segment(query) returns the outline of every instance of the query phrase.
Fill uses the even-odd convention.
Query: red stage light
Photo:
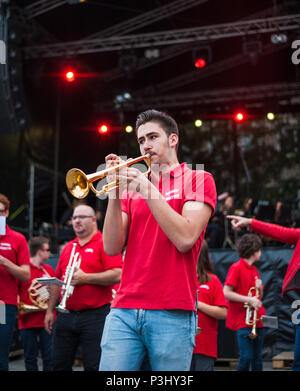
[[[241,112],[237,112],[234,116],[234,120],[237,122],[242,122],[244,119],[244,114]]]
[[[108,125],[104,124],[100,124],[102,125],[99,125],[98,130],[98,132],[102,134],[104,133],[108,133],[109,129]]]
[[[206,62],[205,59],[201,58],[198,58],[195,62],[194,64],[196,68],[204,68],[206,66]]]
[[[68,82],[71,82],[75,80],[75,73],[72,71],[70,70],[65,73],[65,77]]]

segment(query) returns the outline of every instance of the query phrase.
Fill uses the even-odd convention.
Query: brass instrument
[[[25,314],[35,312],[43,311],[47,310],[48,306],[48,302],[50,297],[50,294],[46,286],[39,284],[36,279],[33,279],[30,286],[28,290],[28,294],[30,299],[33,304],[32,305],[21,302],[18,303],[18,310],[20,314]]]
[[[245,323],[250,326],[252,326],[252,328],[251,333],[247,336],[251,339],[255,339],[257,336],[256,330],[256,326],[258,321],[262,320],[262,318],[257,318],[257,309],[253,308],[250,304],[246,303],[245,302],[244,307],[246,307],[246,316]],[[253,292],[254,291],[255,292],[255,296],[258,300],[259,296],[259,289],[256,287],[251,287],[248,292],[248,297],[253,297],[252,291]]]
[[[62,298],[60,303],[56,308],[59,312],[63,312],[65,313],[69,312],[66,308],[66,302],[68,298],[72,295],[74,290],[74,286],[72,285],[71,284],[72,279],[75,269],[80,267],[81,261],[81,257],[79,252],[75,253],[76,245],[78,244],[74,243],[73,242],[73,247],[71,253],[68,264],[65,274],[64,280],[64,284],[62,287]]]
[[[114,181],[103,186],[100,191],[96,190],[94,186],[93,187],[93,182],[97,181],[121,169],[132,165],[141,161],[145,161],[148,167],[148,168],[144,175],[148,175],[150,173],[151,169],[150,155],[149,154],[132,159],[109,168],[87,175],[84,172],[77,168],[73,168],[68,171],[66,175],[66,184],[68,189],[73,197],[80,199],[85,198],[88,194],[90,189],[94,192],[97,197],[101,195],[119,187],[118,181]]]

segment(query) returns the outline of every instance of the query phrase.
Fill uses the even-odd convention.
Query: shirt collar
[[[249,268],[247,269],[252,269],[253,267],[253,265],[249,265],[245,260],[246,259],[241,258],[241,260],[245,267]]]
[[[180,177],[184,172],[188,170],[187,163],[184,162],[176,166],[176,167],[162,175],[162,178],[168,176],[175,178]],[[150,175],[150,180],[153,180],[151,173]]]

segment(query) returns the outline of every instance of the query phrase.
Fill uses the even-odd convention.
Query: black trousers
[[[71,311],[68,313],[63,313],[57,312],[57,318],[54,326],[52,351],[53,363],[53,371],[72,371],[72,366],[74,362],[76,351],[80,344],[84,369],[86,371],[98,371],[101,354],[101,350],[100,345],[105,319],[110,310],[110,304],[94,309],[90,309],[79,311]]]

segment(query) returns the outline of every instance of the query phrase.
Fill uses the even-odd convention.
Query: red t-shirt
[[[159,226],[145,200],[139,193],[128,192],[122,200],[122,210],[128,214],[128,237],[121,282],[111,307],[126,308],[159,309],[176,309],[195,310],[197,283],[196,266],[205,232],[204,230],[192,249],[185,253],[180,253]],[[181,164],[154,184],[169,204],[177,213],[181,214],[185,201],[201,201],[211,206],[213,214],[216,203],[216,187],[212,175],[204,171],[192,171],[185,164]]]
[[[225,285],[229,285],[233,287],[235,292],[242,295],[247,296],[250,288],[255,286],[255,279],[259,278],[259,274],[255,266],[248,264],[245,260],[241,258],[238,262],[234,263],[229,269],[224,286]],[[226,321],[226,325],[229,329],[236,330],[247,327],[253,327],[245,324],[246,312],[246,308],[244,307],[244,303],[228,301],[228,311]],[[263,306],[261,306],[257,313],[258,318],[265,314],[265,310]],[[261,321],[257,321],[257,328],[263,327],[263,323]]]
[[[49,265],[44,264],[37,268],[34,264],[30,264],[31,277],[29,282],[20,282],[19,287],[19,300],[24,303],[31,305],[35,305],[31,300],[28,294],[28,290],[30,287],[33,279],[44,277],[51,277],[55,276],[53,268]],[[18,314],[19,329],[23,329],[40,327],[44,327],[44,323],[45,311],[38,311],[40,312],[35,312],[23,314]]]
[[[123,261],[121,254],[113,257],[108,256],[104,251],[103,246],[102,234],[99,230],[85,245],[81,246],[80,245],[77,238],[65,245],[61,254],[56,270],[56,277],[62,280],[64,280],[66,269],[68,265],[70,256],[74,242],[77,243],[76,252],[79,251],[81,258],[81,262],[80,269],[86,273],[98,273],[117,268],[122,268]],[[75,286],[73,293],[67,300],[66,305],[66,309],[77,311],[90,308],[97,308],[112,302],[112,286],[107,286],[91,284],[83,284],[85,285]]]
[[[201,333],[196,336],[196,345],[194,349],[194,353],[202,354],[213,357],[217,358],[217,345],[218,323],[217,319],[207,315],[198,309],[198,325],[201,329]],[[226,300],[223,291],[223,287],[220,281],[217,276],[213,274],[208,274],[211,276],[211,280],[203,284],[199,285],[198,301],[214,306],[222,306],[227,307]]]
[[[30,256],[28,246],[25,237],[20,233],[13,230],[6,226],[6,235],[0,235],[0,254],[18,266],[25,265],[30,263]],[[18,284],[19,280],[16,278],[3,267],[5,266],[0,266],[0,300],[7,304],[13,305],[17,305],[18,289]]]

